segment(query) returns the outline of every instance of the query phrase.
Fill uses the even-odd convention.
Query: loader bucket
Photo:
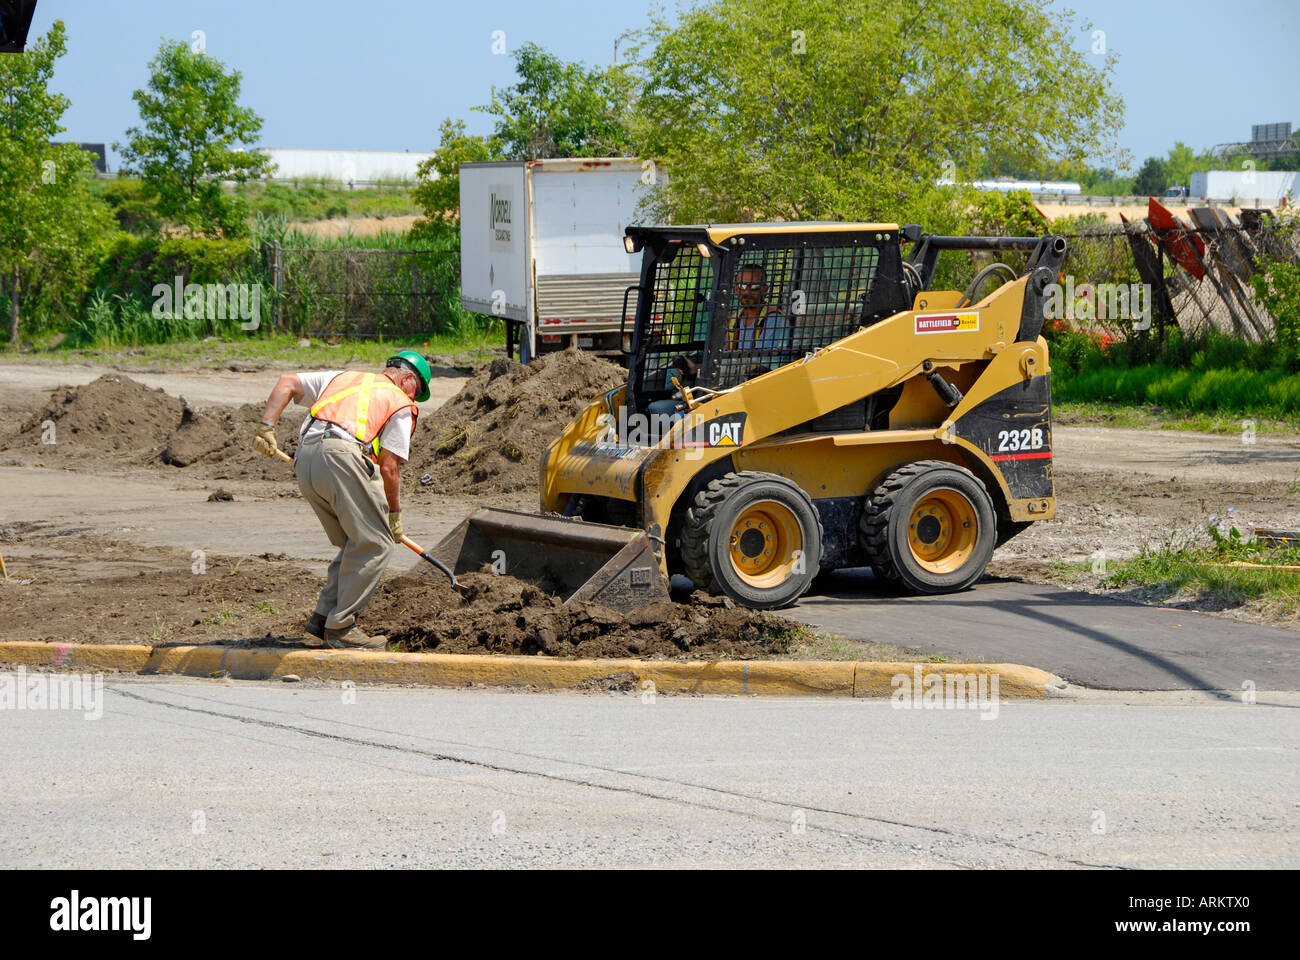
[[[563,598],[563,602],[587,601],[624,611],[652,602],[669,599],[668,584],[660,570],[650,540],[644,530],[588,522],[551,515],[537,515],[500,509],[479,508],[433,548],[432,554],[452,568],[457,575],[489,568],[525,580]]]

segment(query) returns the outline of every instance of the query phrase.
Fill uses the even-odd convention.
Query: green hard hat
[[[429,363],[424,356],[414,350],[402,350],[386,360],[386,366],[400,366],[399,361],[403,361],[415,370],[421,382],[420,390],[415,399],[419,402],[427,401],[430,396],[430,384],[432,373]]]

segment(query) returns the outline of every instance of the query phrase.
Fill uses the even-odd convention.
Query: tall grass
[[[223,337],[243,335],[239,319],[214,319],[186,317],[183,309],[170,312],[156,311],[151,307],[120,294],[110,296],[97,290],[90,298],[82,316],[72,321],[67,330],[69,346],[108,350],[216,336]]]
[[[370,235],[349,235],[330,237],[289,229],[287,220],[283,216],[274,214],[258,214],[253,217],[250,227],[252,241],[256,249],[277,242],[283,247],[322,250],[357,249],[410,250],[424,252],[451,252],[459,249],[459,235],[456,229],[436,229],[406,232],[384,231]]]
[[[1280,370],[1261,371],[1242,369],[1180,370],[1165,366],[1152,365],[1128,368],[1111,367],[1085,370],[1076,374],[1065,370],[1053,373],[1053,395],[1057,400],[1151,405],[1192,412],[1216,412],[1254,414],[1285,419],[1300,414],[1300,376]]]
[[[337,183],[318,181],[291,185],[280,183],[243,185],[234,192],[246,201],[255,215],[279,215],[291,220],[312,221],[345,217],[373,217],[380,218],[418,214],[419,210],[412,197],[410,184],[399,182],[385,183],[376,188],[350,190]]]

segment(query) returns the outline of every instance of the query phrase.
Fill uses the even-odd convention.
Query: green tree
[[[970,233],[977,235],[1034,236],[1043,234],[1049,226],[1044,216],[1036,207],[1032,197],[1027,191],[1017,190],[1005,192],[985,192],[974,195],[968,214]]]
[[[145,183],[133,177],[119,176],[104,183],[99,193],[114,215],[123,231],[138,235],[149,235],[157,233],[163,225],[154,202],[145,195]]]
[[[566,63],[537,45],[528,42],[515,52],[517,83],[501,90],[493,89],[490,103],[472,109],[494,117],[494,132],[487,136],[468,135],[464,121],[445,119],[439,127],[439,143],[434,156],[420,165],[412,197],[424,215],[412,228],[412,237],[430,243],[444,243],[457,222],[459,206],[459,168],[461,163],[580,156],[620,156],[633,150],[625,119],[632,92],[633,77],[625,68],[589,69],[580,63]]]
[[[528,160],[555,157],[594,156],[619,156],[629,152],[631,141],[625,118],[632,80],[626,68],[588,69],[581,63],[567,63],[534,43],[526,43],[515,52],[515,67],[519,82],[501,90],[493,89],[491,103],[479,109],[495,118],[494,138],[506,158]]]
[[[1189,186],[1191,173],[1198,169],[1198,159],[1193,150],[1181,141],[1177,141],[1174,147],[1169,150],[1164,164],[1167,181],[1167,186]]]
[[[1164,161],[1156,157],[1149,157],[1140,169],[1134,183],[1134,193],[1139,196],[1158,197],[1164,194],[1170,182],[1169,171]]]
[[[1077,50],[1078,35],[1059,14],[1023,0],[815,0],[716,0],[683,10],[677,22],[655,14],[637,59],[641,79],[634,129],[641,156],[666,164],[668,176],[652,207],[654,215],[681,221],[844,218],[893,220],[910,217],[931,225],[943,202],[936,180],[973,180],[985,157],[995,156],[1010,169],[1030,169],[1112,153],[1124,106],[1112,87],[1113,56],[1096,61]]]
[[[494,139],[466,134],[464,121],[447,119],[439,127],[440,140],[434,156],[422,162],[418,168],[416,185],[412,192],[412,198],[424,216],[412,226],[412,234],[417,239],[433,241],[441,238],[458,223],[459,205],[459,167],[462,162],[481,162],[505,159]]]
[[[215,58],[180,41],[164,40],[150,64],[149,87],[134,92],[143,126],[127,129],[127,145],[114,144],[122,153],[124,171],[141,175],[162,217],[205,234],[237,236],[247,232],[245,204],[239,198],[225,194],[222,181],[243,183],[269,173],[271,162],[265,155],[240,147],[255,144],[263,120],[249,108],[238,105],[242,75]]]
[[[80,304],[100,245],[112,231],[112,219],[105,204],[92,192],[88,178],[94,167],[90,155],[71,144],[53,145],[49,141],[64,130],[59,121],[70,105],[68,98],[49,89],[56,61],[66,52],[66,33],[63,21],[55,21],[48,33],[19,54],[0,54],[0,235],[0,282],[9,301],[9,346],[18,346],[24,303],[39,303],[44,310],[70,315]]]

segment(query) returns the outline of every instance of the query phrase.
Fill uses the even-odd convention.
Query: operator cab
[[[806,356],[854,332],[911,307],[917,284],[906,275],[900,243],[917,237],[896,224],[824,223],[627,227],[624,245],[630,254],[644,250],[639,284],[628,288],[624,299],[636,294],[635,327],[632,334],[626,404],[629,410],[644,414],[650,404],[674,398],[673,377],[686,385],[721,391]]]

